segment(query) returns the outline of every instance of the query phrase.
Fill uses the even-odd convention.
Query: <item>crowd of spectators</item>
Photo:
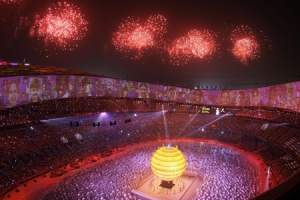
[[[274,179],[271,186],[272,187],[286,180],[299,169],[300,158],[298,152],[300,140],[297,127],[249,116],[243,116],[237,111],[236,115],[228,114],[218,115],[206,114],[201,114],[199,106],[167,102],[122,98],[83,98],[81,99],[65,99],[25,105],[13,108],[8,115],[4,113],[1,121],[2,123],[0,139],[0,173],[1,179],[0,190],[3,194],[10,189],[48,171],[54,170],[68,163],[72,163],[77,159],[83,158],[98,153],[102,155],[110,154],[115,149],[141,142],[162,140],[166,140],[166,133],[171,139],[186,138],[202,138],[226,142],[246,150],[257,153],[263,156],[266,163],[271,167]],[[104,111],[108,113],[106,117],[101,116]],[[111,122],[117,122],[114,126]],[[69,122],[73,121],[72,127]],[[278,119],[279,114],[276,113]]]
[[[157,112],[163,109],[171,111],[182,112],[195,112],[199,110],[199,106],[180,103],[166,102],[155,100],[146,100],[129,98],[97,97],[83,97],[81,98],[69,98],[57,100],[51,100],[27,104],[11,108],[7,108],[6,110],[2,110],[0,116],[1,122],[0,127],[8,127],[13,125],[22,124],[43,120],[57,118],[77,116],[88,115],[96,113],[105,112],[112,112],[116,113],[125,112]]]
[[[279,108],[261,107],[244,107],[238,109],[236,115],[238,116],[255,118],[259,119],[272,121],[286,123],[293,126],[300,127],[300,116],[298,112],[296,112],[289,110]]]
[[[185,156],[188,164],[186,170],[195,174],[202,180],[202,184],[199,184],[196,188],[196,193],[193,199],[249,199],[257,196],[260,192],[260,183],[258,170],[255,165],[241,154],[235,150],[212,144],[205,143],[201,144],[194,142],[192,143],[176,143]],[[64,178],[54,189],[47,192],[39,199],[122,199],[126,200],[137,199],[141,198],[130,193],[146,175],[151,173],[149,162],[153,152],[162,144],[153,144],[143,145],[132,148],[122,155],[98,164],[88,168],[84,168],[74,175]],[[163,189],[148,185],[149,189],[153,189],[158,195],[162,193],[169,195],[175,193],[175,187],[167,192],[162,191]]]
[[[81,97],[79,98],[70,98],[44,101],[17,106],[12,108],[8,108],[4,110],[0,110],[0,127],[5,127],[18,124],[22,124],[47,119],[86,115],[87,115],[99,112],[157,112],[162,110],[175,111],[178,113],[201,113],[201,109],[205,108],[209,108],[209,114],[215,114],[218,109],[223,111],[219,114],[230,113],[237,116],[254,118],[264,120],[280,123],[287,123],[292,126],[300,128],[300,115],[296,112],[279,108],[245,107],[238,107],[210,106],[204,105],[162,101],[158,100],[154,100],[134,98],[112,97]]]

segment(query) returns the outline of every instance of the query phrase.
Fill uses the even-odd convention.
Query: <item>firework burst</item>
[[[144,24],[139,18],[129,17],[121,22],[118,28],[118,31],[114,33],[112,41],[116,49],[127,56],[136,59],[140,59],[144,54],[146,50],[158,48],[160,46],[162,39],[162,35],[166,32],[167,20],[161,15],[153,15],[148,18]]]
[[[254,33],[250,27],[242,25],[236,28],[232,31],[230,39],[233,45],[231,51],[235,58],[236,58],[242,62],[243,64],[247,64],[249,60],[259,59],[260,55],[260,45]]]
[[[88,22],[84,19],[84,15],[81,13],[79,8],[71,4],[65,2],[61,3],[59,2],[56,4],[52,4],[47,10],[46,14],[42,17],[37,15],[36,20],[30,32],[30,36],[36,36],[43,39],[45,46],[54,45],[55,47],[59,47],[65,50],[72,50],[78,46],[77,41],[81,40],[85,37],[87,30],[87,26]]]
[[[0,0],[0,6],[1,4],[1,3],[12,4],[16,4],[22,2],[22,0]]]
[[[184,36],[176,40],[172,43],[170,48],[168,48],[168,52],[170,57],[170,62],[174,65],[183,65],[188,63],[191,58],[195,58],[201,60],[211,58],[218,49],[218,45],[216,41],[217,37],[217,36],[214,32],[206,30],[202,31],[198,30],[191,30]]]
[[[161,15],[151,15],[148,19],[146,25],[156,36],[161,36],[167,32],[167,21],[165,17]]]

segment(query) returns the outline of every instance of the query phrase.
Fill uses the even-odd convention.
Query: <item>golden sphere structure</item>
[[[185,157],[182,153],[178,148],[177,146],[173,147],[169,145],[170,146],[164,146],[160,147],[157,151],[153,153],[150,164],[152,172],[159,178],[162,180],[167,181],[171,181],[181,176],[183,173],[186,167],[186,161]]]

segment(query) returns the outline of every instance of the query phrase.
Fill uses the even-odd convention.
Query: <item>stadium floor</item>
[[[67,164],[67,173],[61,176],[53,177],[55,178],[50,178],[50,173],[47,173],[45,178],[43,175],[29,181],[26,186],[22,185],[18,187],[19,191],[13,190],[9,192],[10,198],[7,193],[3,198],[3,200],[12,200],[10,199],[19,200],[36,200],[53,187],[57,184],[64,178],[71,175],[76,173],[80,170],[82,170],[88,167],[99,164],[100,162],[104,162],[105,160],[114,158],[122,155],[122,154],[126,153],[127,148],[125,151],[117,152],[108,157],[99,158],[96,162],[92,162],[88,164],[84,164],[84,162],[78,163],[82,166],[78,169],[73,169]],[[268,182],[266,174],[267,172],[267,167],[260,156],[260,155],[249,152],[243,150],[229,145],[224,143],[220,143],[215,141],[197,139],[199,140],[184,140],[176,140],[176,142],[199,142],[210,143],[215,145],[219,145],[224,147],[233,149],[240,152],[245,156],[246,156],[256,165],[258,170],[260,170],[260,191],[264,192],[264,191],[268,190]],[[136,147],[146,145],[141,143],[129,148],[134,148]],[[157,142],[147,142],[147,145],[151,143],[155,144]],[[92,156],[85,159],[90,160]]]

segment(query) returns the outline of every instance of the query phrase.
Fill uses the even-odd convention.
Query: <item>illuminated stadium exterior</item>
[[[18,105],[56,99],[86,97],[123,97],[175,102],[182,103],[197,104],[202,106],[216,106],[220,108],[229,106],[246,107],[264,107],[284,109],[288,111],[300,112],[300,104],[296,103],[300,101],[300,82],[295,82],[265,87],[240,90],[207,90],[193,89],[138,82],[127,80],[118,79],[89,75],[78,72],[75,76],[73,71],[69,71],[74,75],[69,75],[67,70],[61,70],[53,68],[31,68],[19,66],[13,66],[11,67],[2,67],[2,73],[7,75],[4,77],[0,77],[1,89],[1,100],[0,108],[5,109],[8,107],[12,108]],[[48,72],[49,69],[60,74],[54,75]],[[28,75],[19,75],[19,74],[28,73]],[[29,74],[31,70],[34,74]],[[14,76],[9,76],[9,74],[14,74]]]
[[[32,138],[32,133],[23,127],[31,125],[45,123],[41,120],[58,120],[65,117],[68,122],[64,129],[76,128],[80,129],[103,127],[109,131],[120,124],[132,125],[131,113],[154,113],[166,111],[168,120],[176,122],[173,128],[169,127],[168,133],[172,139],[186,138],[191,139],[207,139],[226,143],[260,155],[271,169],[272,175],[272,183],[269,190],[255,197],[264,199],[283,198],[288,196],[298,189],[299,185],[300,150],[299,119],[298,114],[300,109],[298,103],[300,82],[294,82],[266,87],[241,90],[204,90],[183,88],[144,83],[90,75],[61,72],[48,71],[44,67],[45,72],[39,72],[33,73],[27,72],[0,78],[0,89],[1,93],[0,106],[2,111],[0,124],[2,131],[1,140],[5,142],[1,144],[1,174],[2,179],[0,192],[5,196],[16,187],[35,177],[71,161],[60,157],[55,158],[50,156],[56,155],[53,149],[59,152],[63,148],[71,148],[76,156],[69,152],[70,158],[86,157],[94,153],[111,154],[111,150],[127,145],[145,141],[136,135],[136,140],[127,141],[123,144],[117,143],[112,144],[108,142],[117,140],[104,134],[103,138],[96,138],[102,144],[98,146],[92,142],[87,145],[81,142],[83,133],[77,134],[76,139],[61,135],[60,140],[44,137],[40,139],[41,145],[36,142],[37,138]],[[90,125],[83,125],[79,116],[92,116],[103,112],[114,113],[110,121],[102,121],[101,117],[88,121]],[[23,163],[27,163],[34,156],[45,163],[29,172],[25,168],[22,172]],[[151,129],[154,136],[147,136],[145,140],[164,140],[168,132]],[[45,161],[46,157],[36,154],[36,149],[49,153],[51,166]],[[13,175],[14,168],[20,168],[22,176],[16,175],[14,181],[9,180]],[[211,117],[210,121],[200,126],[192,121],[193,120],[207,119]],[[181,123],[181,117],[185,118],[190,115],[195,116],[187,123]],[[146,131],[148,127],[145,114],[145,123],[140,131]],[[16,135],[10,135],[8,130],[16,131]],[[21,127],[25,132],[17,131]],[[30,163],[24,166],[30,168]],[[175,129],[180,131],[175,134]],[[64,142],[67,146],[62,147]]]

